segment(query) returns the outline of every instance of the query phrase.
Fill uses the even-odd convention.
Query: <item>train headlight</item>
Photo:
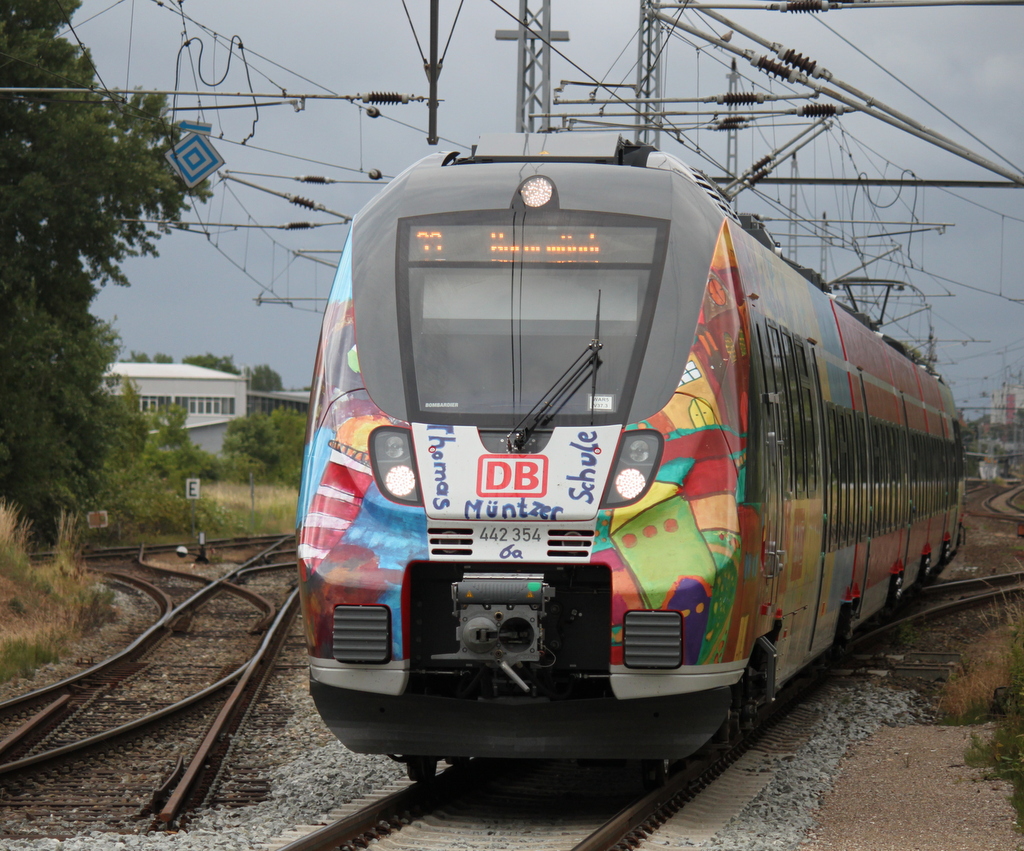
[[[408,453],[408,446],[405,438],[399,435],[393,434],[386,436],[383,440],[383,451],[386,457],[395,460],[405,457]]]
[[[651,443],[645,438],[628,440],[627,454],[630,460],[638,464],[648,461],[652,454]]]
[[[412,455],[412,442],[411,433],[408,429],[382,425],[371,432],[369,440],[370,459],[375,480],[381,493],[390,500],[404,504],[415,505],[422,504],[415,464]]]
[[[390,469],[385,476],[385,485],[387,490],[392,494],[398,497],[407,497],[414,492],[417,484],[415,475],[410,467],[403,465],[398,465]]]
[[[662,451],[663,439],[659,432],[647,429],[625,431],[619,443],[613,475],[603,501],[603,507],[614,508],[626,505],[638,500],[647,492],[657,470]]]
[[[535,208],[543,206],[549,202],[553,195],[553,185],[547,177],[537,176],[526,180],[519,189],[524,202],[528,207]]]
[[[631,467],[621,470],[615,478],[614,485],[617,494],[624,500],[630,501],[637,498],[646,488],[647,482],[646,478],[640,471]]]

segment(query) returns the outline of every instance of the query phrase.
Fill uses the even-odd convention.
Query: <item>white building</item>
[[[993,425],[1009,425],[1014,423],[1017,411],[1024,407],[1024,385],[1004,383],[999,389],[993,392],[992,399],[991,421]]]
[[[233,419],[247,415],[247,382],[243,376],[187,364],[135,363],[118,362],[112,365],[107,374],[107,383],[112,391],[119,394],[122,390],[122,378],[130,379],[136,387],[140,397],[140,408],[145,411],[177,404],[187,411],[186,427],[194,443],[204,450],[215,453],[220,451],[228,423]]]

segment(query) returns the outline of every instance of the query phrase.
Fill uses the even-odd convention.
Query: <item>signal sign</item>
[[[196,500],[200,498],[200,484],[201,480],[198,478],[190,478],[185,480],[186,490],[186,499],[192,500]]]
[[[213,146],[206,132],[191,132],[164,154],[166,159],[189,188],[193,188],[219,169],[226,163]],[[198,125],[188,125],[186,129],[192,129]]]

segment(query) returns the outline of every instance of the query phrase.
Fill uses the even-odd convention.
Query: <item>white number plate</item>
[[[542,537],[540,529],[533,526],[518,526],[485,526],[480,529],[478,536],[479,540],[503,543],[513,543],[533,541],[541,541]]]

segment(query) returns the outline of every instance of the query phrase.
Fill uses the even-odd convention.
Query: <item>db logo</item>
[[[547,458],[543,456],[484,455],[480,457],[478,467],[477,494],[484,497],[545,496],[547,488]]]

